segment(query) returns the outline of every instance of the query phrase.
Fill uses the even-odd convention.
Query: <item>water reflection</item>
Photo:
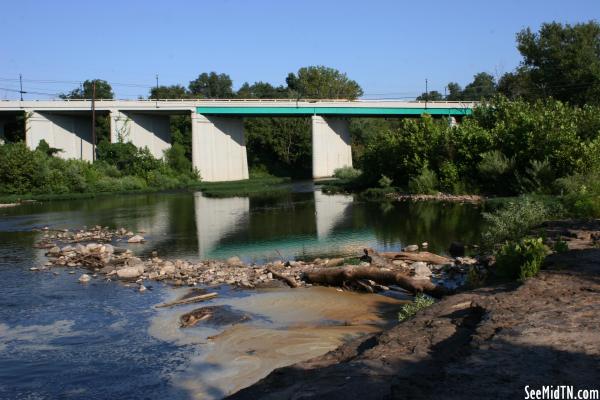
[[[308,257],[359,254],[362,247],[372,247],[379,250],[394,251],[408,244],[429,241],[431,251],[444,252],[452,241],[457,240],[469,243],[477,243],[482,222],[480,209],[472,205],[429,203],[378,203],[364,202],[347,195],[324,195],[318,190],[310,192],[303,186],[299,192],[290,192],[279,197],[257,198],[206,198],[200,193],[176,193],[101,197],[94,199],[29,204],[9,209],[0,209],[0,232],[18,232],[29,231],[35,227],[49,226],[57,229],[99,225],[114,227],[125,227],[134,231],[142,231],[147,240],[145,244],[132,246],[135,252],[144,256],[157,249],[161,257],[185,258],[196,261],[202,259],[219,259],[238,256],[248,262],[282,258],[287,259]]]

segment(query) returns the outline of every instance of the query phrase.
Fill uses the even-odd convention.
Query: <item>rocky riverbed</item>
[[[138,285],[140,291],[146,290],[145,281],[160,281],[176,286],[203,286],[226,285],[249,289],[281,286],[302,287],[313,286],[303,277],[308,273],[332,267],[342,267],[351,263],[360,266],[377,266],[379,270],[404,274],[419,281],[431,281],[453,289],[463,284],[470,268],[482,268],[474,258],[462,256],[453,258],[436,255],[425,251],[427,244],[407,246],[403,252],[378,254],[370,249],[365,249],[365,253],[352,259],[342,258],[317,258],[310,261],[278,260],[265,264],[246,264],[238,257],[232,257],[226,260],[211,260],[196,262],[178,259],[163,259],[154,251],[151,257],[143,259],[134,254],[136,244],[146,242],[142,232],[135,233],[124,228],[114,229],[97,226],[90,229],[52,231],[44,227],[42,239],[37,243],[37,247],[45,249],[48,260],[44,265],[31,267],[31,271],[45,271],[63,267],[69,269],[69,273],[81,273],[80,282],[86,283],[94,279],[119,280]],[[391,288],[366,279],[349,284],[345,288],[372,292],[388,290]]]

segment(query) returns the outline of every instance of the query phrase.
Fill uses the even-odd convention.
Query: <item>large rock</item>
[[[428,279],[432,274],[431,270],[425,262],[416,262],[412,264],[413,269],[414,267],[415,278],[422,279]]]
[[[128,243],[141,243],[146,240],[144,238],[144,237],[140,235],[134,235],[128,239]]]
[[[130,267],[126,267],[119,270],[117,270],[117,275],[119,279],[135,279],[142,275],[144,272],[144,268],[143,264],[138,264],[138,265]]]
[[[226,262],[227,262],[228,265],[233,267],[240,266],[243,264],[239,257],[235,256],[228,258]]]
[[[419,249],[418,245],[414,244],[413,244],[405,247],[404,250],[406,252],[415,252],[419,250]]]
[[[91,277],[90,276],[86,274],[82,274],[79,279],[79,282],[82,283],[88,283],[91,279]]]

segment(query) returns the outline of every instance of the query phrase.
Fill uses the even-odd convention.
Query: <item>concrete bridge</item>
[[[193,166],[199,170],[203,180],[209,182],[248,179],[248,169],[243,122],[244,118],[266,116],[312,117],[313,178],[330,177],[335,169],[352,165],[348,117],[414,117],[425,113],[455,119],[471,114],[474,103],[454,102],[360,101],[334,100],[211,100],[95,100],[96,115],[109,115],[110,121],[111,142],[128,141],[139,147],[147,147],[154,156],[160,158],[171,143],[170,115],[191,115]],[[91,161],[93,157],[91,100],[52,100],[48,101],[0,101],[0,139],[3,135],[5,123],[19,114],[26,114],[25,142],[33,150],[43,138],[50,146],[64,150],[59,155],[65,158],[74,158]]]

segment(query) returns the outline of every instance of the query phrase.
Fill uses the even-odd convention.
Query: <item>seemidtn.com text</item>
[[[532,388],[528,385],[524,387],[525,395],[524,399],[529,400],[600,400],[600,389],[576,389],[572,386],[564,385],[545,385],[540,388]]]

